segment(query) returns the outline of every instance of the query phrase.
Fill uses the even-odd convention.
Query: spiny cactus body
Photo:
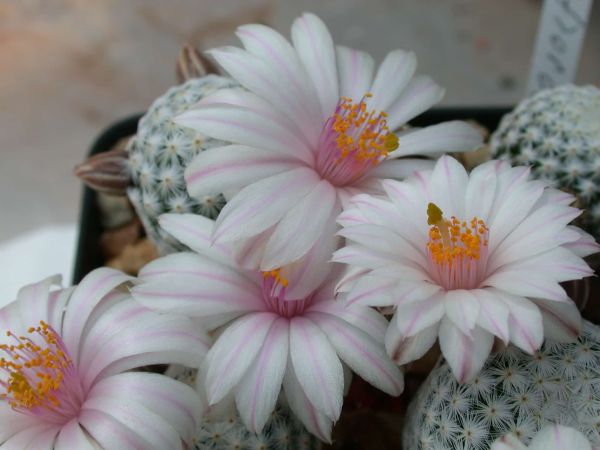
[[[161,214],[171,212],[200,214],[210,218],[215,218],[225,203],[224,197],[218,193],[199,199],[190,197],[187,192],[184,177],[184,171],[195,155],[206,149],[227,144],[228,143],[207,137],[194,130],[177,125],[173,120],[177,116],[193,106],[206,96],[220,89],[230,88],[238,86],[233,80],[215,75],[208,75],[201,78],[193,78],[181,85],[170,88],[166,93],[155,101],[139,122],[137,134],[129,141],[127,148],[129,155],[129,169],[133,185],[128,191],[128,195],[145,227],[147,233],[162,254],[183,249],[181,245],[169,237],[158,225],[158,218]]]
[[[457,383],[446,363],[441,361],[420,388],[409,408],[404,429],[404,450],[488,450],[495,439],[513,432],[526,444],[543,426],[553,423],[572,427],[582,431],[594,446],[600,446],[600,328],[587,322],[577,342],[567,344],[547,342],[533,357],[512,346],[498,351],[489,358],[478,377],[472,382],[461,385]]]
[[[285,398],[281,398],[267,423],[260,434],[254,434],[246,429],[239,416],[232,410],[230,414],[213,417],[209,414],[205,416],[196,433],[193,450],[319,450],[321,446],[320,441],[305,430],[302,424],[293,414],[286,405]],[[196,371],[182,366],[170,366],[166,374],[192,386],[196,386]]]
[[[598,239],[600,235],[600,89],[593,86],[581,87],[569,85],[541,91],[532,97],[524,100],[510,113],[503,117],[500,125],[491,138],[492,157],[509,160],[512,164],[531,165],[533,176],[549,183],[554,187],[567,191],[577,196],[581,205],[586,211],[582,216],[580,225]]]

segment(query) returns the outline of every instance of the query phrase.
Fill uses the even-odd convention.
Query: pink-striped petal
[[[497,178],[493,164],[483,164],[476,167],[470,172],[465,194],[465,217],[470,219],[474,217],[482,218],[487,221],[492,207],[493,207],[496,193]]]
[[[89,388],[96,379],[146,365],[154,364],[177,363],[197,367],[208,349],[209,339],[199,327],[186,317],[157,314],[146,309],[133,300],[129,299],[115,304],[89,329],[82,344],[82,363],[78,366],[84,387]]]
[[[89,317],[95,307],[109,292],[125,282],[132,281],[133,278],[117,270],[108,268],[101,268],[95,270],[86,276],[78,285],[69,301],[69,307],[65,312],[62,330],[62,338],[76,365],[80,356],[79,347],[83,331]]]
[[[469,381],[479,373],[491,351],[493,343],[493,336],[486,331],[478,327],[473,328],[471,337],[466,335],[447,318],[440,323],[439,336],[440,348],[451,369],[459,383],[463,383]]]
[[[428,76],[420,75],[411,79],[405,88],[389,107],[387,111],[388,115],[388,125],[392,131],[401,126],[439,102],[445,94],[445,90],[438,85]]]
[[[206,388],[210,404],[215,404],[224,398],[240,381],[260,351],[267,335],[272,325],[278,316],[266,312],[247,315],[237,320],[227,328],[212,347],[207,356],[208,370],[206,380]]]
[[[480,131],[471,125],[461,121],[450,121],[426,127],[415,131],[411,131],[400,136],[399,143],[399,148],[388,156],[391,158],[402,156],[421,154],[433,154],[445,152],[464,151],[475,150],[481,146],[483,139]]]
[[[437,339],[439,326],[437,323],[426,328],[410,337],[405,338],[402,334],[397,324],[397,316],[402,312],[396,312],[387,330],[385,338],[385,345],[387,353],[394,362],[399,365],[407,364],[420,358],[431,348]]]
[[[368,104],[369,107],[379,111],[387,111],[410,81],[415,72],[417,64],[416,57],[413,52],[408,52],[398,49],[387,54],[376,74],[370,92],[374,95]]]
[[[198,214],[162,214],[159,218],[159,223],[162,228],[180,242],[196,252],[207,256],[216,261],[226,263],[230,263],[232,259],[232,250],[229,244],[225,243],[212,243],[212,235],[215,225],[214,221]]]
[[[285,214],[275,229],[266,245],[263,262],[261,266],[261,270],[272,270],[293,262],[305,255],[322,235],[324,228],[330,228],[326,223],[335,222],[335,218],[332,214],[333,210],[340,210],[339,203],[336,209],[337,198],[335,188],[327,180],[322,180],[315,185],[311,191]],[[331,239],[336,240],[332,235]]]
[[[242,419],[247,428],[254,433],[260,433],[274,408],[280,392],[289,354],[289,321],[284,318],[279,318],[273,324],[256,359],[250,367],[242,382],[238,385],[235,395],[236,403]]]
[[[53,450],[53,442],[61,427],[55,424],[39,423],[31,427],[16,432],[4,442],[0,445],[0,449],[5,450]]]
[[[103,379],[93,387],[89,397],[108,397],[117,398],[124,403],[134,405],[139,409],[144,409],[156,415],[163,426],[168,426],[175,430],[182,440],[189,444],[194,436],[202,415],[204,406],[199,397],[193,389],[185,384],[159,374],[130,372],[119,374]]]
[[[90,422],[84,422],[84,418],[89,414],[99,414],[110,417],[111,421],[106,424],[114,434],[119,434],[120,429],[136,441],[136,445],[117,446],[104,448],[140,448],[140,444],[145,445],[143,448],[149,449],[180,450],[182,440],[176,431],[157,414],[147,409],[138,403],[132,401],[124,402],[114,394],[125,394],[121,392],[109,392],[105,389],[101,389],[101,392],[90,391],[88,397],[82,407],[80,421],[87,430]],[[88,431],[102,444],[104,443],[94,435],[94,429]],[[103,421],[99,421],[100,427]]]
[[[436,294],[433,296],[425,299],[403,303],[401,311],[395,315],[395,323],[404,337],[410,337],[435,324],[441,320],[444,315],[445,311],[444,303],[442,302],[443,294]]]
[[[368,172],[368,177],[370,178],[403,179],[412,175],[417,171],[429,170],[433,169],[435,162],[427,159],[422,159],[404,158],[402,159],[389,159],[384,161],[373,169]]]
[[[294,371],[303,390],[310,401],[314,406],[332,420],[337,420],[341,411],[344,382],[342,366],[336,353],[321,329],[311,321],[298,315],[290,320],[290,353]]]
[[[362,378],[381,390],[393,396],[400,395],[404,388],[403,376],[399,369],[395,366],[386,353],[382,342],[374,339],[358,327],[351,325],[344,321],[328,314],[316,313],[306,314],[326,335],[340,357],[348,366]]]
[[[340,97],[349,97],[355,102],[359,102],[364,95],[369,92],[372,82],[374,73],[375,63],[373,59],[368,53],[355,49],[342,46],[336,46],[337,59],[340,88]]]
[[[519,439],[516,435],[512,434],[508,434],[496,440],[491,446],[490,450],[527,450],[527,448]],[[543,450],[548,450],[547,448]]]
[[[285,122],[271,120],[259,111],[226,104],[214,104],[192,109],[176,117],[175,121],[178,125],[191,128],[203,134],[232,143],[271,151],[275,157],[296,160],[296,162],[311,160],[309,150],[305,141],[297,137],[293,129],[288,128]]]
[[[289,121],[297,123],[300,130],[305,130],[305,138],[311,143],[316,143],[323,124],[321,115],[312,113],[311,110],[314,99],[310,98],[296,97],[290,87],[289,80],[278,75],[267,62],[255,56],[250,53],[234,47],[228,47],[208,52],[224,69],[243,86],[259,97],[270,103],[279,113],[286,116]]]
[[[562,303],[550,302],[537,299],[532,299],[532,301],[539,309],[542,315],[544,334],[545,338],[560,342],[572,342],[576,340],[582,328],[582,318],[579,310],[574,302]]]
[[[484,289],[473,289],[470,294],[476,297],[479,304],[479,316],[477,319],[477,325],[498,337],[506,344],[508,344],[510,335],[509,330],[509,318],[510,312],[508,306],[503,302],[498,300],[497,296]]]
[[[437,162],[430,178],[430,182],[432,193],[432,201],[440,208],[447,217],[465,217],[465,195],[467,186],[469,181],[469,177],[463,165],[454,158],[444,155]]]
[[[13,410],[11,406],[5,401],[0,401],[0,422],[3,426],[0,426],[0,442],[5,442],[12,436],[17,434],[23,430],[27,430],[33,427],[37,424],[37,419],[33,416],[26,415]]]
[[[568,226],[567,229],[577,232],[580,236],[578,240],[564,244],[564,247],[568,249],[578,256],[583,257],[596,253],[600,250],[600,245],[595,241],[594,237],[580,229],[576,227],[572,226]]]
[[[312,305],[307,311],[324,313],[339,318],[369,334],[374,339],[379,342],[383,342],[388,323],[384,316],[372,308],[368,307],[357,306],[347,307],[342,302],[334,300],[327,300]]]
[[[110,412],[106,412],[84,408],[81,412],[79,418],[79,423],[103,449],[159,450],[162,450],[144,436],[136,431],[142,432],[142,427],[138,430],[134,430],[123,424],[113,416]]]
[[[324,442],[331,443],[331,438],[332,420],[314,406],[306,395],[296,376],[291,360],[289,360],[284,378],[283,384],[285,396],[292,411],[304,425],[309,432],[316,436]]]
[[[226,192],[240,189],[259,180],[294,168],[301,164],[288,155],[281,155],[271,151],[242,145],[230,145],[225,147],[213,148],[199,153],[188,166],[185,171],[186,188],[191,196],[197,197],[216,192]]]
[[[396,303],[395,289],[399,282],[395,277],[382,277],[370,274],[360,277],[348,295],[346,301],[348,305],[356,304],[366,306],[390,306]]]
[[[321,106],[322,119],[327,119],[334,111],[339,98],[338,77],[334,44],[330,34],[322,20],[312,13],[305,13],[295,20],[291,29],[291,36],[293,44],[308,75],[315,87]]]
[[[90,436],[87,432],[82,429],[77,419],[73,419],[63,426],[62,426],[61,430],[57,437],[56,442],[54,446],[54,450],[70,450],[74,449],[81,450],[98,450],[98,445]]]
[[[540,298],[562,302],[567,302],[569,299],[566,292],[550,274],[527,272],[523,272],[508,265],[506,269],[497,271],[485,280],[484,285],[503,290],[511,294],[518,296]]]
[[[529,450],[564,450],[562,449],[592,450],[590,443],[583,433],[573,428],[562,426],[563,425],[554,424],[543,429],[532,439],[529,445]]]
[[[544,338],[542,316],[537,306],[527,299],[509,294],[494,288],[493,292],[501,301],[507,305],[510,311],[509,322],[510,341],[517,346],[526,352],[532,354],[540,348]]]
[[[443,303],[444,301],[447,317],[465,334],[470,336],[470,331],[474,328],[479,314],[479,304],[477,299],[469,290],[461,289],[447,291],[443,295]]]
[[[234,240],[255,235],[265,230],[280,220],[293,204],[297,203],[309,193],[320,180],[315,172],[307,168],[299,168],[281,173],[259,181],[248,186],[238,193],[223,209],[217,219],[216,226],[212,239],[217,242]]]

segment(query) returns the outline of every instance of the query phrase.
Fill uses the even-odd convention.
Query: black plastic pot
[[[96,200],[96,193],[88,187],[84,187],[80,214],[79,233],[73,277],[73,284],[77,283],[90,271],[105,264],[99,246],[99,238],[103,231],[100,220],[100,214]],[[484,126],[491,131],[496,128],[502,116],[509,111],[509,108],[442,108],[428,111],[412,121],[412,125],[421,127],[449,120],[474,120]],[[94,142],[88,154],[91,155],[110,150],[118,141],[136,133],[137,127],[141,114],[137,114],[114,123],[99,135]]]

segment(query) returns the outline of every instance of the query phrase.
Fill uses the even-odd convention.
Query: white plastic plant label
[[[530,95],[539,90],[565,84],[573,81],[576,74],[581,48],[593,0],[545,0],[541,16],[528,84],[528,94]]]

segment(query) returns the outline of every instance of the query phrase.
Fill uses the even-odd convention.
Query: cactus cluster
[[[210,413],[205,416],[196,433],[193,450],[318,450],[322,447],[320,441],[309,433],[286,405],[285,400],[282,395],[279,402],[261,433],[255,434],[247,430],[233,407],[228,415],[223,413],[213,417]],[[169,367],[166,373],[169,376],[192,386],[196,386],[196,370],[174,365]]]
[[[158,218],[161,214],[171,212],[200,214],[210,218],[215,218],[225,203],[224,195],[217,193],[200,198],[191,198],[187,192],[184,177],[184,170],[196,154],[206,149],[227,144],[224,142],[204,136],[198,132],[175,124],[173,118],[182,113],[216,90],[238,86],[232,79],[214,75],[208,75],[201,78],[193,78],[181,85],[173,87],[155,101],[139,122],[137,134],[127,144],[129,170],[133,186],[128,189],[128,195],[145,228],[148,235],[163,254],[183,249],[181,245],[164,233],[158,225]]]
[[[581,207],[586,209],[580,220],[580,225],[598,239],[600,238],[600,89],[593,86],[582,86],[567,85],[541,91],[532,97],[524,100],[511,112],[504,116],[498,128],[491,138],[492,157],[509,160],[513,165],[531,165],[533,176],[547,182],[554,187],[567,191],[577,196]]]
[[[555,343],[547,341],[536,355],[529,355],[512,346],[501,349],[490,357],[481,372],[472,382],[460,385],[455,379],[445,361],[440,361],[420,388],[408,410],[403,437],[405,450],[488,450],[495,439],[512,432],[526,443],[542,428],[551,422],[575,428],[584,433],[593,445],[600,446],[600,340],[600,328],[585,321],[583,332],[575,343]]]

